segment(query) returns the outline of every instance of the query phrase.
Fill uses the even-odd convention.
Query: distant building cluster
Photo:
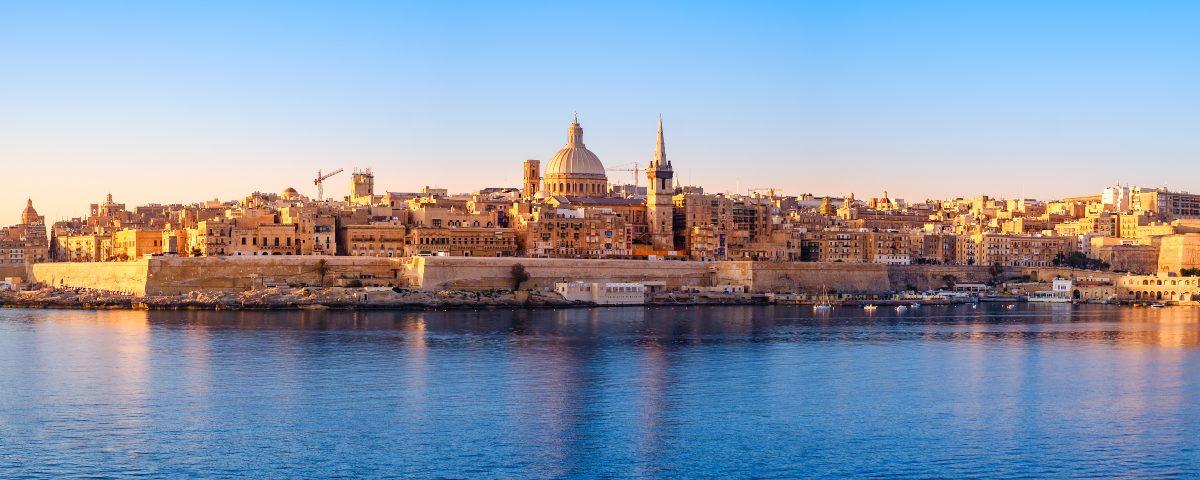
[[[152,255],[205,256],[325,255],[397,257],[423,255],[706,260],[981,265],[1036,267],[1063,265],[1095,267],[1138,273],[1179,273],[1200,266],[1200,195],[1118,185],[1104,189],[1100,195],[1048,201],[980,197],[910,202],[883,194],[879,197],[785,195],[774,189],[752,189],[744,193],[709,193],[699,186],[681,186],[667,152],[660,118],[655,149],[645,169],[634,166],[634,184],[611,184],[602,161],[584,144],[584,131],[576,117],[568,126],[567,143],[545,162],[525,160],[520,188],[488,188],[464,195],[427,187],[418,192],[377,192],[372,170],[357,170],[349,175],[349,194],[340,199],[309,198],[291,187],[277,193],[254,193],[235,201],[210,201],[188,205],[143,205],[131,209],[109,197],[91,206],[87,216],[47,224],[28,202],[20,224],[0,230],[0,249],[5,263],[122,261]],[[339,170],[316,177],[317,192]]]

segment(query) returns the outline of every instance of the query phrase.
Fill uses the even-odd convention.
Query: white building
[[[911,264],[911,257],[907,254],[876,254],[872,262],[878,264],[897,265],[907,265]]]
[[[561,282],[556,284],[555,291],[569,301],[591,302],[600,305],[630,305],[645,304],[646,287],[639,283],[613,283]]]
[[[1131,188],[1127,186],[1118,185],[1104,188],[1101,197],[1101,204],[1109,206],[1111,211],[1122,213],[1131,210]]]
[[[1073,281],[1069,279],[1057,278],[1052,281],[1052,289],[1049,291],[1043,291],[1035,292],[1027,298],[1031,302],[1046,302],[1059,303],[1070,302],[1072,298]]]

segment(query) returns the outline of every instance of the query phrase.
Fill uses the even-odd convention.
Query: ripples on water
[[[229,477],[714,477],[1097,477],[1200,476],[1200,322],[1200,308],[1139,309],[1096,306],[1030,305],[1015,308],[926,307],[901,314],[840,308],[823,315],[802,307],[734,307],[399,313],[292,312],[272,313],[0,310],[0,477],[87,475]]]

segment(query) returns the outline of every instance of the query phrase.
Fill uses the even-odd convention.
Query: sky
[[[1200,191],[1200,2],[1021,1],[621,2],[326,1],[184,2],[0,1],[0,224],[14,224],[28,196],[50,221],[81,215],[108,192],[126,204],[191,202],[294,187],[313,196],[316,170],[374,168],[377,190],[414,191],[427,184],[463,192],[491,186],[519,186],[523,159],[548,159],[564,143],[571,114],[578,111],[588,147],[606,164],[611,182],[629,183],[633,174],[619,170],[652,158],[658,114],[664,117],[668,154],[684,183],[727,192],[772,187],[790,194],[879,196],[916,200],[976,195],[1047,198],[1094,194],[1114,182]],[[349,179],[345,173],[326,184],[328,196],[346,195]]]

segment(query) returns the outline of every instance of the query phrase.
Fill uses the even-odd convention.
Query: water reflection
[[[952,477],[988,472],[993,476],[1197,475],[1198,381],[1193,373],[1200,365],[1200,312],[1194,309],[1053,305],[982,305],[865,312],[844,306],[816,316],[810,308],[778,306],[676,307],[426,312],[169,312],[0,310],[0,435],[0,470],[18,477],[39,472],[60,476],[129,472],[166,476],[438,476],[469,477],[660,476],[818,476],[927,475]]]

